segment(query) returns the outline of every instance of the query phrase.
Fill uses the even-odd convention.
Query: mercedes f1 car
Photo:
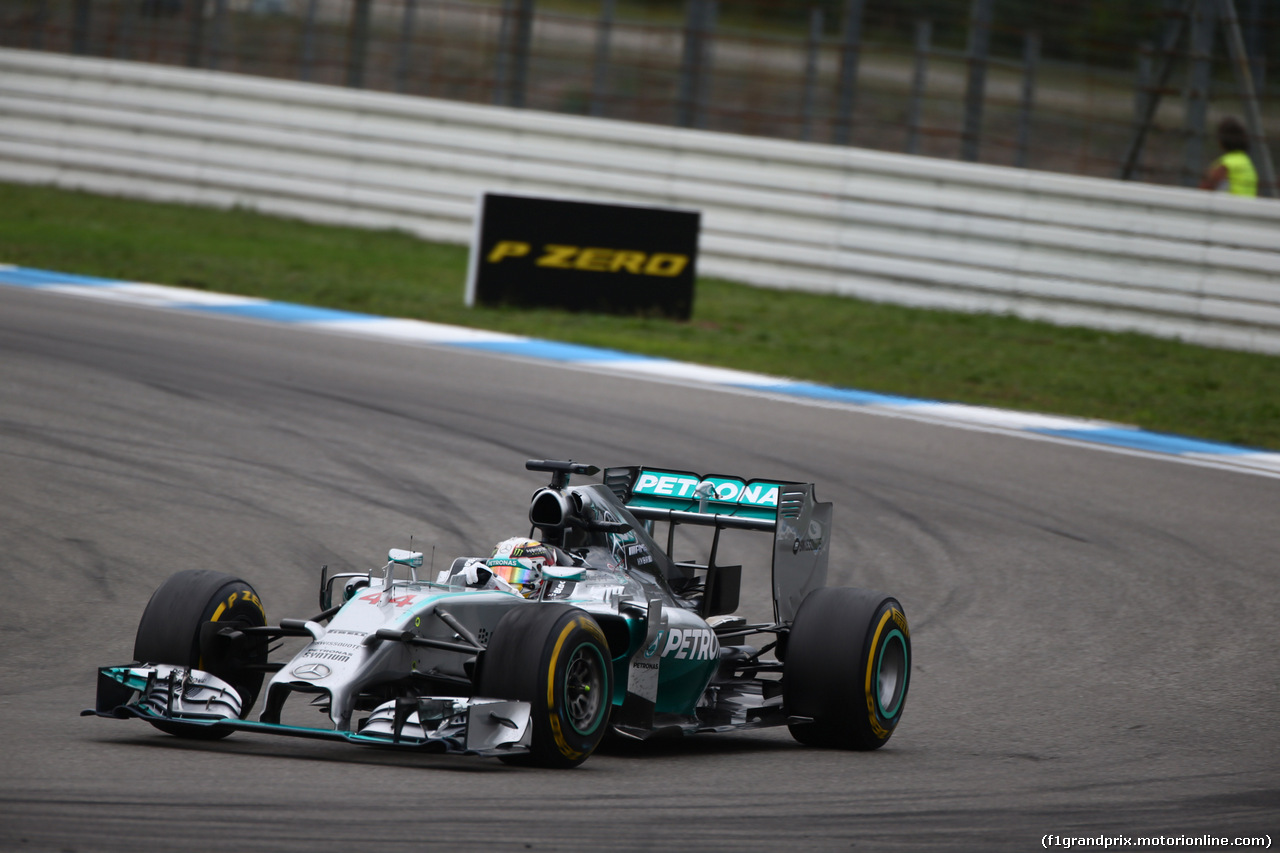
[[[533,590],[475,587],[479,558],[459,557],[434,578],[423,577],[423,553],[393,548],[384,566],[367,572],[320,573],[319,614],[269,625],[257,591],[243,580],[207,569],[177,572],[157,588],[141,616],[132,663],[99,668],[96,706],[85,715],[141,719],[180,738],[217,739],[240,730],[482,756],[555,767],[573,767],[591,755],[607,732],[630,739],[786,725],[797,740],[811,746],[866,750],[882,747],[900,722],[909,685],[912,642],[904,610],[894,597],[864,589],[825,587],[833,505],[816,501],[812,484],[698,474],[639,466],[606,469],[600,483],[570,484],[571,477],[595,477],[599,468],[571,462],[530,460],[527,469],[550,474],[550,484],[535,491],[528,510],[531,537],[555,552]],[[743,566],[719,564],[721,533],[730,529],[771,535],[773,620],[749,623],[737,614]],[[711,541],[705,562],[674,559],[675,531],[680,526],[706,527]],[[323,723],[293,720],[299,698],[321,711]],[[289,660],[271,660],[290,636],[306,642]],[[261,698],[257,719],[248,715]]]

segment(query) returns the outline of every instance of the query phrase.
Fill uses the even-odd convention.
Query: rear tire
[[[568,605],[543,604],[513,607],[497,623],[481,664],[476,695],[531,702],[532,708],[530,753],[502,757],[502,761],[563,769],[579,765],[594,752],[607,730],[612,694],[612,676],[610,652],[602,630],[588,613]]]
[[[792,723],[788,726],[795,740],[809,746],[873,751],[885,744],[900,721],[909,685],[911,653],[910,633],[901,603],[882,593],[850,588],[818,588],[807,595],[797,612],[788,638],[783,682],[785,707],[789,716],[810,718],[812,722]]]
[[[247,656],[204,660],[200,640],[202,626],[209,622],[247,626],[265,626],[266,618],[259,597],[247,582],[227,574],[204,569],[180,571],[171,576],[156,589],[142,615],[135,640],[134,659],[140,663],[167,664],[193,668],[207,672],[229,683],[242,698],[242,718],[246,717],[255,702],[263,681],[263,670],[250,667],[266,663],[265,643]],[[213,740],[227,736],[232,730],[219,726],[203,726],[164,721],[149,721],[158,729],[177,736],[194,739]]]

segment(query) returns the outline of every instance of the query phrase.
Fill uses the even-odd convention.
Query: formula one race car
[[[595,476],[599,468],[570,462],[530,460],[525,467],[552,475],[531,499],[529,541],[508,540],[493,557],[460,557],[433,580],[421,579],[422,553],[392,549],[385,567],[365,573],[320,573],[319,615],[268,625],[258,593],[245,581],[209,570],[182,570],[160,585],[145,608],[136,636],[133,663],[99,669],[96,708],[83,714],[146,720],[165,732],[187,738],[217,739],[239,730],[485,756],[555,767],[573,767],[589,757],[607,732],[630,738],[784,725],[805,745],[865,750],[882,747],[900,721],[909,685],[911,642],[903,607],[892,596],[860,589],[825,587],[832,505],[816,502],[812,484],[712,476],[643,467],[608,468],[601,484],[569,485],[572,475]],[[772,533],[773,622],[749,624],[735,613],[743,567],[716,562],[725,529]],[[706,564],[672,558],[676,527],[691,524],[713,529]],[[300,695],[328,717],[325,726],[283,720],[285,705]],[[284,637],[306,638],[305,646],[285,663],[269,660]],[[247,718],[271,672],[257,720]],[[665,550],[654,539],[657,523],[665,527]]]

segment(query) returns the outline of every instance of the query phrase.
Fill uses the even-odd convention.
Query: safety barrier
[[[469,243],[479,190],[490,190],[697,209],[704,213],[699,274],[776,288],[834,293],[919,307],[1002,313],[1065,324],[1140,331],[1209,345],[1280,353],[1280,204],[1270,201],[844,148],[489,107],[204,71],[4,49],[0,51],[0,180],[226,208],[237,206],[318,222],[404,230],[432,240]]]

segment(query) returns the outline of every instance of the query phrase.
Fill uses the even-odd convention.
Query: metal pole
[[[139,41],[142,52],[141,60],[150,61],[154,58],[154,54],[158,40],[157,35],[163,10],[158,0],[153,0],[149,7],[145,5],[141,8],[149,10],[139,16],[139,22],[143,30]]]
[[[516,0],[504,0],[500,15],[497,49],[495,57],[495,77],[493,97],[493,104],[498,106],[507,105],[510,63],[512,49],[510,44]]]
[[[208,66],[211,70],[218,70],[223,56],[223,44],[225,32],[227,13],[227,0],[215,0],[215,7],[212,36],[210,46]]]
[[[1175,13],[1166,27],[1166,32],[1161,51],[1161,63],[1150,96],[1146,99],[1144,112],[1124,157],[1120,176],[1123,181],[1132,179],[1144,144],[1146,135],[1152,124],[1163,92],[1168,83],[1173,64],[1173,56],[1184,25],[1196,0],[1184,0],[1181,9]]]
[[[695,90],[696,100],[695,127],[705,128],[711,101],[711,90],[713,79],[713,66],[714,35],[717,24],[718,12],[718,0],[703,0],[702,31],[698,44],[701,55],[699,61],[700,73]]]
[[[301,81],[310,81],[312,76],[315,53],[315,34],[318,0],[309,0],[303,27],[298,76]]]
[[[1276,182],[1276,175],[1262,124],[1258,101],[1253,86],[1248,60],[1232,0],[1219,0],[1232,64],[1245,108],[1245,117],[1250,137],[1250,153],[1255,162],[1260,178],[1259,190],[1262,195],[1274,197],[1280,196],[1280,187]]]
[[[510,100],[511,106],[521,108],[525,107],[526,99],[535,0],[519,0],[514,31],[514,51],[512,88]]]
[[[965,99],[965,107],[961,140],[961,156],[965,161],[974,162],[978,160],[985,91],[986,71],[989,54],[991,21],[993,0],[972,0],[967,52],[968,74]]]
[[[1212,56],[1217,13],[1217,6],[1214,0],[1198,0],[1192,13],[1190,39],[1190,70],[1185,99],[1185,126],[1186,138],[1181,182],[1183,186],[1196,186],[1204,168],[1206,123],[1212,72]]]
[[[206,0],[191,0],[191,21],[186,63],[188,67],[199,68],[202,64],[204,49],[204,12]]]
[[[112,52],[112,58],[119,59],[131,59],[130,47],[133,36],[133,28],[136,10],[130,7],[124,8],[117,8],[117,21],[115,31],[115,42]]]
[[[49,21],[49,15],[48,0],[39,0],[36,10],[32,17],[32,23],[29,33],[28,48],[34,50],[39,51],[44,49],[44,33]]]
[[[1015,159],[1015,166],[1021,168],[1027,166],[1032,111],[1034,102],[1036,72],[1040,56],[1041,41],[1038,33],[1028,32],[1025,36],[1023,72],[1023,82],[1018,120]]]
[[[616,0],[602,0],[600,17],[597,27],[597,41],[593,76],[592,95],[589,110],[590,116],[601,117],[605,115],[609,94],[609,75],[611,34],[616,12]]]
[[[863,13],[865,8],[865,0],[846,0],[838,86],[838,99],[833,142],[840,145],[847,145],[851,142],[861,38]]]
[[[1152,55],[1155,48],[1150,41],[1144,41],[1139,44],[1138,53],[1137,73],[1135,83],[1134,110],[1134,121],[1135,135],[1139,132],[1147,112],[1149,103],[1153,97],[1152,68]],[[1135,171],[1139,168],[1140,150],[1134,156],[1133,167]]]
[[[91,20],[91,0],[75,0],[73,12],[72,33],[72,52],[76,55],[87,55],[89,51]]]
[[[413,43],[414,21],[416,6],[416,0],[403,0],[404,6],[395,79],[395,91],[399,93],[405,92],[407,88],[410,69],[410,57]]]
[[[1154,47],[1150,41],[1144,41],[1139,44],[1138,53],[1137,74],[1135,82],[1134,114],[1135,126],[1140,122],[1146,113],[1148,101],[1152,96],[1152,55],[1154,51]]]
[[[701,42],[704,37],[705,29],[703,24],[706,13],[706,0],[687,0],[685,32],[681,67],[678,87],[676,125],[682,127],[693,127],[699,124],[698,107],[699,94],[702,90],[701,78],[704,73],[702,65],[705,56]]]
[[[353,88],[364,88],[370,30],[371,0],[355,0],[353,7],[348,40],[348,59],[346,81],[346,86]]]
[[[1263,49],[1261,37],[1262,23],[1261,6],[1262,0],[1250,0],[1247,27],[1247,49],[1253,76],[1253,87],[1257,97],[1261,98],[1264,93],[1265,83],[1266,57]]]
[[[810,141],[813,135],[815,90],[817,82],[823,27],[823,13],[821,7],[813,5],[810,9],[808,37],[806,45],[806,56],[801,111],[801,140]]]
[[[921,20],[916,22],[915,43],[915,59],[910,98],[908,108],[906,153],[918,155],[920,146],[921,119],[923,100],[927,82],[927,66],[931,45],[932,23],[927,20]]]

